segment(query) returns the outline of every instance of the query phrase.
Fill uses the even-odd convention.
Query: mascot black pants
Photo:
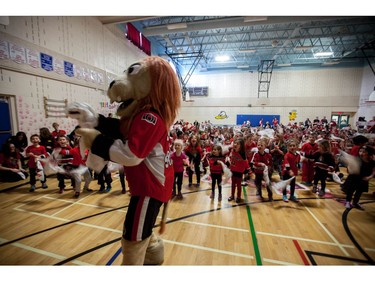
[[[152,233],[153,228],[155,224],[162,202],[152,198],[148,197],[132,196],[129,205],[124,224],[123,237],[125,240],[132,241],[141,241],[149,237]]]

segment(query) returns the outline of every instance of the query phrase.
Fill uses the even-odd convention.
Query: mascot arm
[[[93,142],[91,149],[92,153],[106,160],[109,160],[113,162],[127,166],[135,166],[141,163],[145,159],[139,158],[129,149],[128,142],[123,143],[120,139],[115,140],[101,134],[97,136]]]

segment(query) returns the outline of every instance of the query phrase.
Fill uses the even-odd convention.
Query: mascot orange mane
[[[111,82],[107,94],[111,102],[121,103],[116,113],[121,119],[107,118],[95,112],[90,105],[83,103],[74,103],[68,106],[68,113],[70,117],[77,119],[80,127],[76,132],[81,137],[82,147],[90,149],[90,153],[86,165],[98,172],[105,168],[106,164],[110,161],[123,165],[129,185],[131,197],[124,224],[122,242],[123,264],[132,265],[155,264],[162,264],[164,260],[164,250],[163,241],[153,233],[153,229],[162,204],[164,204],[163,220],[160,227],[160,233],[164,232],[166,206],[171,196],[174,177],[173,167],[170,159],[171,149],[169,130],[175,119],[180,106],[181,92],[176,74],[166,61],[158,57],[149,57],[141,61],[133,64],[125,71],[123,75]]]

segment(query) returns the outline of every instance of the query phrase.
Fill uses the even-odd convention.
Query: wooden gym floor
[[[274,202],[260,202],[255,195],[255,188],[253,184],[243,187],[243,202],[238,204],[226,201],[231,192],[229,184],[223,186],[223,201],[211,200],[209,196],[211,191],[209,182],[202,182],[200,188],[186,186],[187,177],[184,177],[183,200],[174,200],[169,203],[166,233],[162,235],[165,245],[165,258],[164,265],[239,265],[245,266],[276,265],[375,265],[375,189],[374,180],[370,182],[370,191],[363,194],[360,201],[367,210],[363,211],[356,209],[346,210],[344,206],[345,195],[336,183],[328,181],[326,198],[320,198],[300,183],[296,193],[301,202],[282,202],[280,194],[274,194]],[[56,177],[49,177],[47,181],[49,189],[42,189],[38,184],[35,193],[28,192],[29,186],[28,181],[13,183],[0,183],[0,265],[120,265],[122,259],[120,242],[123,224],[130,196],[122,193],[117,174],[113,174],[112,190],[108,193],[99,193],[97,182],[93,181],[90,186],[95,191],[91,192],[83,191],[78,199],[73,198],[74,191],[69,187],[63,194],[59,194]],[[158,225],[154,230],[158,233]]]

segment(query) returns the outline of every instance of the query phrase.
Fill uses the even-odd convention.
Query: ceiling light
[[[228,55],[220,55],[215,57],[215,61],[220,62],[230,61],[228,60],[230,59]]]
[[[240,49],[239,52],[244,53],[253,53],[257,51],[254,49]]]
[[[286,63],[284,64],[277,64],[277,66],[282,67],[292,66],[291,65],[291,63]]]
[[[297,46],[293,49],[298,50],[309,50],[313,48],[313,46]]]
[[[323,65],[335,65],[341,63],[338,61],[334,61],[332,62],[325,62],[321,64]]]
[[[248,68],[251,66],[247,65],[238,65],[237,68]]]
[[[262,21],[266,21],[268,18],[264,16],[246,16],[248,17],[244,17],[244,22],[253,22]]]
[[[319,52],[317,53],[316,54],[315,52],[314,57],[328,57],[334,54],[332,53],[334,52]]]
[[[181,29],[187,28],[187,24],[185,23],[178,23],[174,24],[168,24],[167,27],[168,30]]]

